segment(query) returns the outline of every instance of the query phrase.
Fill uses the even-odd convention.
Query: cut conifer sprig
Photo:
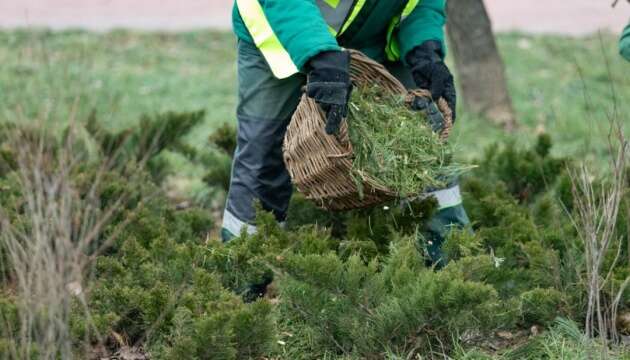
[[[377,86],[357,88],[353,93],[350,100],[348,121],[350,141],[354,150],[353,169],[359,183],[360,178],[367,176],[380,185],[389,189],[400,197],[417,195],[428,189],[444,187],[449,181],[471,168],[454,162],[452,148],[435,133],[431,129],[423,113],[410,109],[405,102],[404,96],[390,94]]]

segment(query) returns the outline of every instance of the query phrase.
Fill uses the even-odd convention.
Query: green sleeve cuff
[[[332,45],[328,44],[322,44],[298,55],[297,57],[293,57],[293,55],[291,55],[294,62],[300,71],[303,71],[305,65],[311,58],[320,53],[326,51],[342,51],[341,47],[336,44]]]
[[[266,17],[274,32],[298,69],[302,70],[305,64],[314,56],[321,52],[341,50],[334,36],[328,31],[328,27],[314,2],[310,0],[294,0],[294,4],[289,7],[281,0],[259,0],[264,11]],[[238,38],[253,43],[253,41],[235,5],[233,11],[233,29]]]
[[[446,20],[445,7],[445,0],[424,0],[414,10],[401,24],[398,34],[398,40],[400,45],[401,61],[407,66],[406,59],[407,54],[417,46],[428,40],[440,41],[445,56],[446,48],[444,38],[444,25]]]

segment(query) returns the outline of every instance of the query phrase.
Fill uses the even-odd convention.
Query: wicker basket
[[[315,101],[303,95],[286,133],[283,146],[284,161],[294,184],[298,190],[320,207],[330,210],[345,210],[368,207],[393,199],[397,195],[389,189],[380,186],[368,176],[361,175],[362,185],[362,195],[355,181],[357,174],[352,175],[352,159],[353,153],[348,134],[347,123],[342,121],[339,135],[333,136],[325,134],[325,116]],[[415,96],[431,97],[427,90],[415,90],[409,93],[403,85],[380,64],[370,59],[359,51],[351,51],[351,81],[358,87],[377,84],[395,94],[406,95],[409,102]],[[444,117],[446,125],[441,135],[445,139],[452,128],[451,113],[444,99],[439,99],[438,106]]]

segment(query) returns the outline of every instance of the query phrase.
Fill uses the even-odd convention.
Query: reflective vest
[[[293,75],[299,71],[290,56],[277,37],[267,20],[259,0],[235,0],[242,19],[250,34],[255,44],[261,52],[269,65],[275,77],[282,79]],[[333,36],[338,37],[345,32],[357,17],[365,4],[366,0],[316,0],[317,5]],[[400,58],[400,54],[398,42],[395,36],[396,31],[404,19],[409,16],[420,2],[420,0],[407,0],[406,5],[400,15],[391,20],[387,30],[387,44],[385,50],[388,60],[395,61]]]

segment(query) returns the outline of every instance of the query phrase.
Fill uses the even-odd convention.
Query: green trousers
[[[258,200],[264,209],[273,213],[278,221],[282,223],[286,217],[292,190],[290,177],[284,165],[282,154],[282,144],[286,129],[301,97],[301,90],[307,80],[304,74],[297,74],[285,79],[276,79],[259,51],[253,44],[240,40],[238,46],[238,135],[231,176],[231,181],[224,213],[222,235],[225,242],[245,229],[250,233],[256,232],[254,224],[255,217],[254,202]],[[442,258],[439,250],[446,234],[452,226],[466,226],[470,222],[461,204],[461,196],[457,184],[447,188],[429,193],[437,198],[440,208],[435,217],[429,222],[426,236],[428,252],[434,262],[440,262]],[[410,88],[415,86],[410,71],[400,63],[386,63],[386,68],[406,86]]]

